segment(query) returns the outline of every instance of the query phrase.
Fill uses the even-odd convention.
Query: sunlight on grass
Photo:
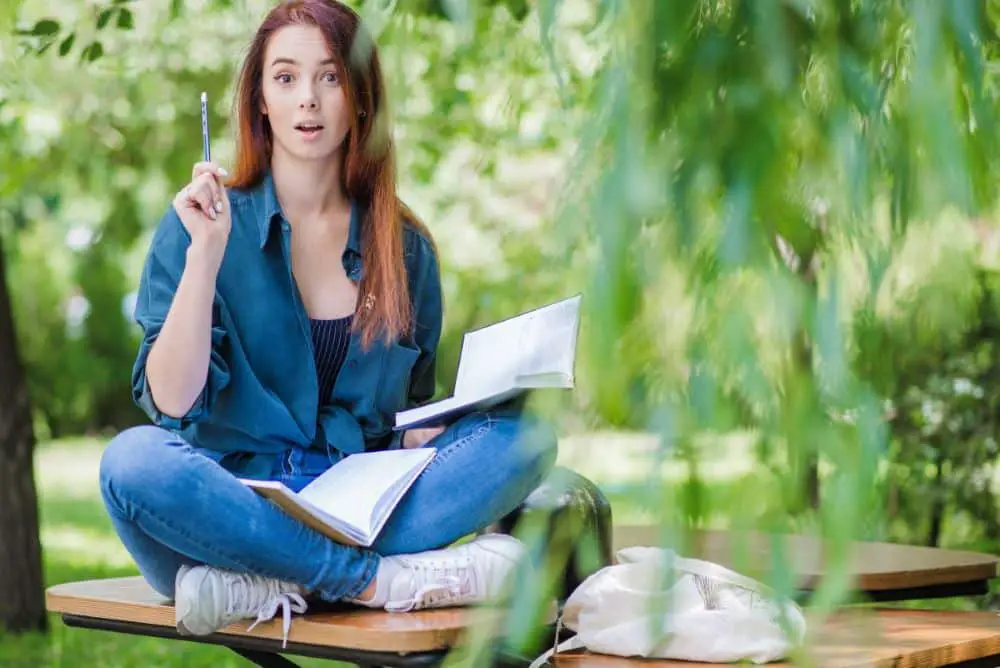
[[[55,526],[42,526],[41,538],[45,554],[57,554],[60,558],[79,565],[89,564],[116,567],[130,567],[134,562],[115,534],[99,533],[70,525],[59,525]]]
[[[661,441],[655,434],[638,432],[619,432],[607,431],[566,436],[560,439],[558,463],[582,474],[601,486],[610,486],[650,479],[680,481],[688,476],[685,462],[666,456],[674,453],[658,453]],[[734,433],[703,438],[697,441],[699,473],[705,480],[730,481],[751,472],[754,467],[752,448],[753,434]],[[665,460],[659,465],[653,464],[662,456]]]
[[[46,498],[58,497],[65,498],[97,498],[99,493],[98,480],[100,457],[106,442],[98,439],[80,438],[42,444],[37,448],[35,456],[35,473],[40,495]]]

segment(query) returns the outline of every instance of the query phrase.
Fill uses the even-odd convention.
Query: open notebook
[[[464,334],[453,397],[396,413],[395,430],[442,422],[445,417],[453,417],[472,410],[480,410],[507,400],[527,390],[543,388],[572,388],[574,384],[574,371],[582,295],[578,295]]]
[[[279,506],[290,515],[334,540],[343,544],[367,547],[372,545],[396,507],[409,489],[437,453],[433,448],[410,449],[359,453],[348,456],[335,464],[297,493],[278,481],[241,479],[244,484]]]

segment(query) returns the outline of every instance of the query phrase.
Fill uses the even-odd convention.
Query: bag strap
[[[559,652],[585,647],[577,634],[561,643],[558,642],[563,625],[564,613],[560,612],[556,620],[556,626],[553,647],[538,657],[530,664],[529,668],[539,668],[544,665],[547,665],[549,659],[555,654]]]
[[[584,647],[583,643],[578,636],[574,636],[548,650],[538,657],[530,664],[529,668],[539,668],[547,664],[550,658],[556,653]]]
[[[777,593],[771,588],[761,582],[738,573],[715,563],[702,560],[675,556],[672,561],[674,570],[680,571],[721,581],[753,591],[766,596],[773,596]]]

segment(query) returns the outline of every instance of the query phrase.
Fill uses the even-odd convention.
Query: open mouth
[[[309,137],[317,135],[323,128],[323,125],[319,124],[301,123],[295,125],[295,129],[302,134]]]

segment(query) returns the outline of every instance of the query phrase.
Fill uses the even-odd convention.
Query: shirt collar
[[[254,190],[252,195],[256,211],[264,213],[258,219],[260,238],[260,248],[263,249],[267,243],[274,220],[283,216],[277,196],[274,181],[270,170],[266,170],[261,182]],[[352,198],[349,232],[345,250],[361,256],[361,242],[364,213],[363,206],[356,200]]]

